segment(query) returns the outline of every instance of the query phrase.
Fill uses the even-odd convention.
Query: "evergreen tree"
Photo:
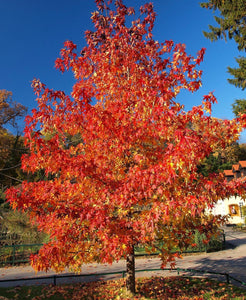
[[[228,79],[228,82],[242,89],[243,91],[246,87],[246,57],[238,57],[240,58],[236,58],[236,60],[239,66],[238,68],[234,68],[228,67],[228,70],[230,74],[234,76],[234,79]]]
[[[242,99],[239,99],[235,100],[235,101],[232,106],[234,115],[237,116],[239,115],[239,113],[246,111],[246,101]]]
[[[218,24],[218,27],[213,26],[209,25],[210,32],[204,32],[205,37],[209,38],[212,41],[216,41],[220,39],[234,39],[238,46],[238,50],[243,52],[246,51],[246,0],[209,0],[206,2],[201,3],[201,6],[208,9],[219,12],[220,16],[213,16]],[[228,82],[244,90],[246,87],[246,58],[242,56],[235,58],[238,64],[237,68],[228,67],[228,71],[234,78],[228,80]],[[236,115],[240,112],[245,112],[245,106],[238,105],[237,101],[246,101],[245,99],[235,100],[235,102],[233,105],[233,111]]]
[[[201,6],[208,9],[212,9],[214,11],[218,10],[220,13],[220,17],[216,16],[214,17],[219,26],[220,27],[216,27],[209,25],[210,32],[204,32],[205,37],[209,38],[212,41],[216,41],[219,39],[223,39],[227,40],[227,38],[234,39],[238,46],[238,50],[245,51],[246,47],[246,4],[245,0],[208,0],[208,2],[201,3]]]

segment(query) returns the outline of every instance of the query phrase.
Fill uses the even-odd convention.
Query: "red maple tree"
[[[205,177],[198,172],[198,165],[217,147],[223,147],[237,140],[243,124],[243,117],[230,121],[211,118],[211,106],[216,100],[212,93],[204,96],[201,105],[193,107],[190,111],[185,111],[184,106],[176,101],[177,94],[183,89],[194,92],[201,86],[201,71],[196,69],[203,59],[204,49],[200,50],[196,58],[187,55],[184,44],[174,44],[171,40],[160,43],[153,39],[152,32],[156,14],[151,3],[140,8],[140,15],[130,23],[125,18],[136,13],[134,9],[126,7],[121,0],[115,1],[115,11],[111,6],[111,1],[96,0],[97,11],[92,14],[95,32],[86,31],[87,46],[80,51],[73,42],[67,41],[55,66],[63,72],[70,69],[76,79],[71,96],[67,96],[64,92],[51,90],[38,80],[33,80],[33,87],[37,97],[38,106],[26,120],[25,137],[30,153],[23,157],[22,166],[25,171],[33,173],[41,170],[45,174],[45,178],[36,182],[25,182],[19,187],[10,189],[7,194],[12,207],[29,211],[31,219],[50,235],[50,241],[42,247],[37,256],[32,257],[32,264],[36,270],[47,270],[51,268],[60,272],[67,266],[79,271],[84,263],[94,262],[111,263],[123,257],[127,259],[127,286],[134,293],[134,246],[141,243],[159,249],[163,266],[168,262],[173,263],[177,254],[170,252],[175,247],[183,248],[191,243],[194,229],[211,234],[224,219],[206,214],[206,208],[211,208],[218,200],[236,192],[244,194],[243,183],[226,183],[221,175],[215,174]]]

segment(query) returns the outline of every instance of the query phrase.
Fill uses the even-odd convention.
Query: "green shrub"
[[[204,251],[209,252],[222,250],[224,247],[224,235],[223,233],[219,233],[218,236],[212,236],[208,243],[203,242],[207,240],[207,239],[206,235],[203,233],[201,233],[197,230],[194,235],[194,244],[196,244],[196,245],[193,249],[197,251],[204,252]]]

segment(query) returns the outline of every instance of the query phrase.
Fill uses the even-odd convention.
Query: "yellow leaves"
[[[41,150],[37,152],[37,140],[32,135],[32,130],[28,130],[33,147],[32,154],[25,159],[24,165],[32,164],[34,170],[43,169],[53,177],[45,182],[37,182],[37,187],[33,187],[29,182],[25,191],[14,197],[19,198],[19,206],[30,205],[37,216],[42,210],[42,227],[49,230],[58,245],[50,245],[42,257],[46,269],[52,264],[57,268],[57,261],[61,261],[63,265],[73,263],[78,266],[82,263],[96,259],[110,263],[120,257],[130,241],[142,242],[148,236],[151,244],[157,234],[166,241],[167,248],[163,255],[164,262],[174,257],[169,250],[183,238],[187,242],[186,230],[189,226],[196,228],[196,216],[212,197],[204,179],[198,174],[196,166],[219,143],[232,140],[237,134],[236,123],[230,124],[223,130],[224,123],[214,122],[205,116],[203,106],[196,107],[189,112],[184,112],[184,107],[175,102],[175,96],[183,89],[194,91],[198,89],[201,83],[198,79],[201,73],[195,71],[196,64],[192,58],[186,54],[184,45],[177,45],[173,50],[173,42],[166,42],[162,50],[158,42],[141,40],[141,44],[122,27],[119,15],[113,38],[108,31],[107,37],[99,39],[95,47],[96,39],[103,34],[98,24],[95,34],[87,39],[90,45],[87,52],[80,61],[66,52],[63,56],[66,67],[72,66],[75,76],[81,76],[73,88],[73,100],[60,102],[52,90],[46,89],[39,101],[39,106],[30,122],[40,121],[42,128],[52,129],[62,135],[81,133],[81,146],[71,146],[67,139],[60,141],[57,134],[57,142],[52,136],[39,146]],[[215,99],[212,94],[204,97],[204,106],[209,112]],[[175,53],[167,59],[163,60],[162,53],[171,51]],[[100,22],[98,11],[92,17],[95,22]],[[72,251],[82,253],[76,257],[71,256]],[[141,23],[140,32],[144,32],[145,24]],[[98,105],[91,104],[91,99],[96,100]],[[35,87],[39,93],[44,87]],[[48,103],[53,103],[54,109],[49,107]],[[195,197],[190,196],[199,195],[199,200]],[[124,43],[129,40],[135,43]],[[18,206],[14,200],[12,204]]]
[[[121,207],[117,209],[117,213],[118,217],[121,217],[119,218],[127,216],[129,214],[129,210],[124,208],[121,208]]]
[[[182,87],[181,87],[177,86],[179,87],[174,87],[174,93],[176,97],[180,91]]]
[[[79,79],[79,75],[80,71],[78,67],[79,66],[74,65],[73,70],[74,75],[76,79]]]

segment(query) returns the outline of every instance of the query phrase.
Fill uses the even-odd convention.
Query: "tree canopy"
[[[16,102],[12,100],[12,92],[5,90],[0,90],[0,177],[1,191],[12,185],[18,183],[18,178],[20,174],[20,162],[21,156],[26,150],[24,147],[23,139],[17,133],[17,137],[8,130],[12,127],[18,127],[17,120],[25,115],[27,111],[27,108],[21,104]],[[8,129],[5,128],[8,127]]]
[[[245,112],[246,110],[246,101],[242,99],[237,99],[239,100],[235,100],[234,104],[232,106],[234,115],[237,116],[239,116],[239,114]]]
[[[7,124],[15,127],[17,124],[16,122],[19,117],[23,117],[26,113],[27,112],[27,108],[21,104],[16,102],[12,100],[12,92],[5,90],[0,90],[0,129],[4,128]]]
[[[96,0],[97,10],[91,16],[96,30],[85,32],[87,45],[80,50],[72,41],[66,41],[55,66],[61,71],[72,70],[76,81],[70,97],[62,91],[54,91],[35,78],[32,85],[37,96],[38,107],[26,119],[25,142],[30,152],[22,158],[22,168],[30,174],[43,169],[47,179],[36,182],[23,182],[21,186],[9,189],[7,196],[13,208],[28,211],[41,230],[49,233],[50,239],[32,260],[32,264],[36,270],[47,270],[51,268],[61,272],[66,266],[78,271],[83,264],[91,262],[111,263],[125,257],[128,263],[128,286],[134,293],[134,245],[141,243],[159,249],[163,267],[167,262],[173,264],[178,254],[171,251],[176,245],[182,249],[191,243],[193,230],[205,232],[208,238],[224,219],[204,213],[207,208],[212,208],[217,200],[236,193],[245,194],[244,183],[227,183],[220,174],[211,174],[205,178],[196,168],[217,146],[224,147],[236,141],[245,122],[243,118],[221,121],[211,117],[211,106],[216,100],[212,92],[204,96],[199,105],[186,112],[183,105],[175,100],[178,93],[183,89],[194,92],[201,86],[201,71],[199,67],[204,55],[204,49],[199,50],[196,58],[188,55],[183,44],[174,44],[172,40],[160,43],[153,39],[152,32],[156,14],[151,3],[141,6],[139,16],[132,20],[135,10],[124,5],[122,1],[110,1]]]
[[[21,169],[21,156],[28,151],[27,150],[24,145],[23,137],[17,133],[17,136],[10,131],[13,127],[18,129],[18,124],[17,122],[19,118],[23,118],[26,113],[27,108],[21,104],[12,100],[12,92],[5,90],[0,90],[0,246],[5,245],[25,243],[38,242],[44,237],[39,233],[35,227],[31,226],[29,219],[26,213],[15,212],[11,210],[5,198],[5,193],[6,189],[12,186],[19,185],[24,179],[28,179]]]
[[[201,5],[203,7],[215,11],[219,11],[219,16],[215,15],[214,18],[219,26],[217,27],[209,25],[210,32],[204,32],[204,35],[212,41],[215,41],[219,39],[234,39],[237,44],[240,51],[245,51],[246,49],[246,4],[244,0],[209,0],[206,2],[202,2]]]
[[[216,41],[220,39],[232,39],[236,42],[238,46],[238,50],[244,52],[246,51],[246,0],[209,0],[206,2],[201,3],[201,6],[205,8],[210,9],[216,12],[219,12],[219,16],[215,14],[214,18],[219,26],[217,27],[209,25],[210,32],[204,32],[205,37],[209,38],[212,41]],[[235,59],[238,64],[237,68],[228,67],[228,72],[234,77],[229,79],[228,78],[228,82],[244,90],[246,87],[246,57],[242,56]],[[240,105],[238,105],[237,101],[245,101],[245,99],[237,99],[233,105],[233,111],[237,106],[236,110],[238,111],[244,108]],[[242,110],[241,113],[245,112],[245,110]]]

